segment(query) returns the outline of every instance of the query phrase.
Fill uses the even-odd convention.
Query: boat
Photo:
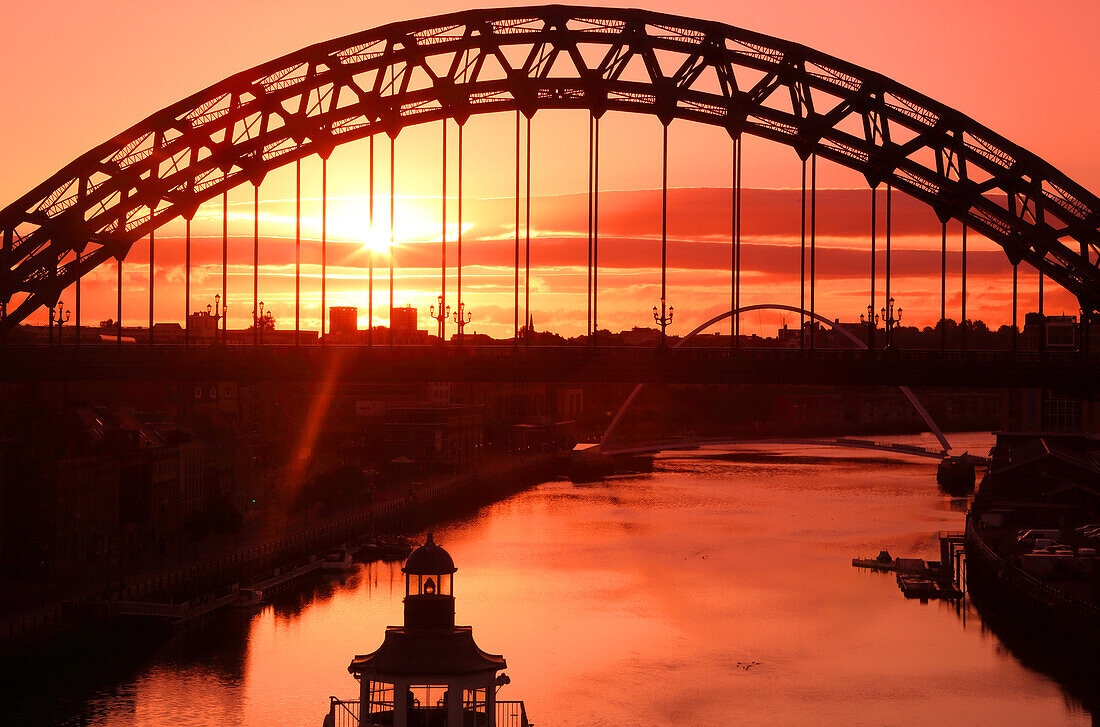
[[[238,607],[247,608],[260,605],[264,602],[263,590],[254,588],[242,588],[238,590],[237,600],[234,605]]]
[[[976,475],[974,462],[965,453],[961,456],[947,456],[942,459],[937,468],[937,481],[942,490],[948,494],[960,496],[972,494],[974,491]]]
[[[896,561],[885,548],[874,558],[852,558],[852,565],[856,567],[864,568],[883,572],[896,571]]]
[[[380,560],[385,561],[391,561],[404,560],[418,544],[406,536],[390,536],[376,539],[362,547],[359,551],[359,558],[364,562],[368,562]]]
[[[346,546],[328,551],[323,557],[321,561],[321,569],[327,571],[343,571],[353,569],[355,565],[350,551]]]

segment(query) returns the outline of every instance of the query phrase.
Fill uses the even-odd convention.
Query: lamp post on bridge
[[[264,310],[264,301],[259,301],[258,313],[254,308],[253,314],[254,326],[261,346],[263,343],[263,333],[266,326],[266,320]]]
[[[874,349],[874,337],[877,324],[880,320],[878,315],[873,312],[873,306],[868,305],[866,315],[860,314],[860,322],[867,326],[867,333],[868,339],[867,346],[867,350],[870,351]]]
[[[471,313],[465,311],[465,302],[460,302],[457,309],[453,315],[453,320],[456,324],[458,328],[458,345],[461,346],[463,342],[464,328],[470,321],[472,317]]]
[[[445,327],[445,323],[451,313],[451,309],[449,305],[445,307],[443,303],[444,300],[441,294],[437,299],[439,303],[439,309],[437,314],[435,305],[430,306],[430,317],[438,322],[438,336],[441,342],[444,343]]]
[[[209,303],[206,307],[207,311],[207,315],[211,317],[214,323],[214,335],[213,339],[216,344],[218,341],[219,322],[227,315],[228,305],[221,305],[221,294],[216,294],[213,309]]]
[[[50,307],[49,316],[50,325],[49,330],[50,332],[49,341],[52,346],[53,340],[53,327],[56,323],[58,330],[58,345],[62,344],[62,328],[63,324],[69,321],[71,317],[71,311],[67,310],[63,310],[63,301],[58,301],[56,308],[56,318],[54,314],[54,307]]]
[[[887,300],[887,305],[880,310],[881,318],[884,323],[886,331],[886,348],[892,348],[892,336],[893,328],[899,324],[902,318],[902,308],[898,307],[895,317],[894,305],[895,301],[893,297]]]
[[[674,307],[670,306],[666,307],[666,299],[662,297],[660,300],[660,309],[655,305],[652,310],[654,321],[660,325],[660,345],[665,345],[666,337],[666,328],[672,322],[674,313]]]

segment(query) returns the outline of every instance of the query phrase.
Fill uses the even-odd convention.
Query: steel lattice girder
[[[962,114],[880,75],[800,45],[718,23],[630,9],[547,6],[469,11],[392,24],[314,45],[228,78],[153,115],[77,159],[0,212],[4,265],[0,267],[0,302],[27,294],[0,324],[0,331],[9,329],[41,305],[54,305],[66,286],[107,260],[123,257],[134,242],[175,217],[192,217],[200,204],[241,183],[259,184],[269,171],[311,154],[329,155],[335,146],[381,132],[395,137],[403,127],[450,117],[463,123],[471,114],[518,110],[529,116],[544,108],[587,109],[598,116],[609,110],[654,114],[664,123],[682,119],[725,127],[732,136],[747,134],[791,145],[803,159],[813,153],[863,173],[872,186],[887,183],[932,206],[942,221],[957,219],[1001,245],[1012,262],[1030,264],[1076,296],[1085,312],[1097,311],[1100,298],[1100,200],[1047,163]]]

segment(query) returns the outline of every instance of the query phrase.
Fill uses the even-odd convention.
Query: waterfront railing
[[[975,548],[976,554],[995,565],[1001,573],[1001,577],[1014,587],[1066,612],[1073,613],[1079,617],[1090,619],[1094,622],[1100,621],[1100,608],[1067,594],[1063,591],[1040,580],[1009,563],[985,543],[973,522],[968,522],[967,535],[968,544]]]
[[[332,719],[326,722],[326,727],[359,727],[360,723],[360,700],[341,700],[332,695],[330,698],[330,715]]]

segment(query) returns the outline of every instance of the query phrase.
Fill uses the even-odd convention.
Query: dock
[[[941,568],[940,562],[913,558],[897,558],[895,561],[897,574],[896,578],[899,587],[906,598],[915,598],[924,601],[932,599],[944,599],[951,600],[963,597],[962,591],[956,586],[953,576],[949,570]]]
[[[882,550],[876,558],[852,558],[852,566],[881,572],[895,572],[898,586],[905,597],[925,601],[933,599],[955,600],[964,596],[956,577],[960,570],[962,554],[962,532],[941,532],[939,536],[941,561],[928,561],[917,558],[892,558],[887,550]]]

